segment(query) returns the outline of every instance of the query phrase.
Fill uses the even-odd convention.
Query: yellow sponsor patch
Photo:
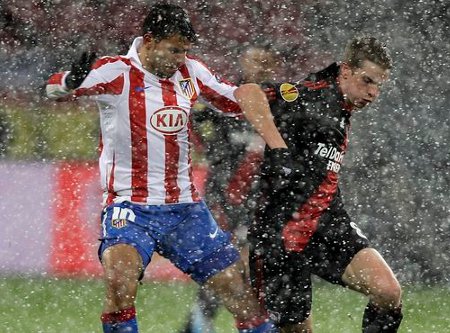
[[[282,83],[280,87],[280,93],[283,99],[288,102],[292,102],[296,100],[298,98],[299,94],[299,93],[296,87],[293,85],[289,83]]]

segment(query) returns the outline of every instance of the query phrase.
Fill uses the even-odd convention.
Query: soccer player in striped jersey
[[[99,160],[101,181],[104,192],[104,208],[102,214],[102,232],[99,256],[103,266],[106,291],[102,320],[104,333],[138,333],[135,305],[138,282],[155,251],[167,258],[196,282],[217,294],[236,320],[236,326],[240,332],[279,332],[261,308],[249,285],[241,275],[242,265],[238,252],[231,243],[229,234],[220,229],[194,186],[191,166],[190,147],[191,126],[190,121],[190,110],[200,95],[223,112],[243,114],[255,128],[277,158],[277,169],[282,178],[289,173],[289,159],[285,143],[273,122],[265,95],[257,84],[247,84],[237,87],[213,74],[201,61],[187,54],[191,46],[196,40],[196,35],[187,15],[181,7],[160,2],[152,7],[143,24],[143,36],[136,38],[126,56],[103,57],[95,61],[95,55],[85,54],[72,65],[71,71],[54,74],[49,80],[46,88],[49,98],[89,96],[96,100],[100,113],[102,147]]]

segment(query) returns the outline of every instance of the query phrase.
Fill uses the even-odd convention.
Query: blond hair
[[[386,45],[378,40],[374,37],[364,36],[353,38],[347,45],[344,54],[344,62],[348,64],[351,68],[359,68],[362,66],[362,62],[366,60],[370,61],[380,66],[385,69],[391,69],[393,65],[392,60]]]

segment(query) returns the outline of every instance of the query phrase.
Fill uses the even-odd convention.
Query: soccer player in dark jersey
[[[215,218],[224,229],[233,233],[234,243],[240,250],[242,259],[247,263],[248,255],[248,245],[246,240],[247,228],[253,219],[256,203],[259,173],[259,168],[263,158],[264,142],[258,134],[253,130],[252,126],[241,117],[223,115],[215,110],[198,103],[193,114],[194,129],[203,147],[203,154],[208,164],[210,171],[207,178],[205,192],[205,198]],[[241,72],[240,84],[247,83],[259,83],[273,81],[276,64],[276,53],[264,43],[255,43],[244,47],[239,52],[239,65]],[[218,299],[204,288],[200,288],[188,320],[182,332],[187,333],[214,333],[214,328],[213,322],[220,306]],[[248,277],[248,266],[245,270]]]
[[[250,255],[250,266],[252,282],[265,306],[284,333],[312,332],[311,303],[311,274],[316,275],[332,283],[341,285],[367,295],[369,302],[364,313],[362,326],[365,333],[384,332],[396,332],[402,319],[401,304],[401,288],[391,269],[378,252],[371,247],[368,240],[346,212],[340,194],[338,177],[347,148],[351,117],[353,113],[371,104],[379,96],[381,88],[388,79],[392,63],[386,46],[375,38],[366,36],[353,39],[348,43],[342,64],[335,63],[297,83],[276,84],[269,88],[271,109],[280,132],[287,143],[293,164],[293,171],[288,181],[282,181],[272,173],[272,155],[266,154],[262,169],[261,185],[262,191],[254,223],[249,227]]]

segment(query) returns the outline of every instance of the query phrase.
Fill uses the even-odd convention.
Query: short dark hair
[[[188,16],[184,9],[177,5],[166,3],[168,2],[161,2],[152,6],[147,16],[144,21],[142,29],[143,34],[150,33],[155,39],[159,40],[170,37],[174,35],[179,34],[191,42],[197,41],[197,36]]]
[[[392,64],[392,59],[390,55],[386,45],[378,40],[374,37],[364,36],[353,38],[347,45],[345,51],[344,58],[344,62],[348,64],[351,68],[360,68],[364,60],[370,61],[376,64],[385,69],[391,69],[393,65]]]

